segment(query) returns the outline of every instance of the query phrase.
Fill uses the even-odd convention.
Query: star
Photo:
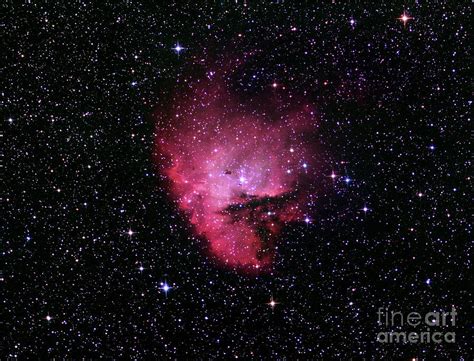
[[[180,45],[179,42],[178,42],[173,49],[179,56],[180,52],[184,50],[185,48]]]
[[[270,301],[266,304],[270,306],[272,310],[276,307],[275,306],[279,304],[279,302],[276,302],[273,297],[273,295],[270,300]]]
[[[408,14],[404,11],[402,15],[397,19],[400,20],[403,22],[404,26],[405,26],[408,21],[414,19],[408,15],[410,14]]]
[[[160,288],[165,294],[166,297],[169,291],[172,287],[168,285],[166,281],[165,282],[161,282],[161,286]]]

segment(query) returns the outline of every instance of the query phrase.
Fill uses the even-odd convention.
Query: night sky
[[[20,358],[247,359],[370,359],[468,360],[472,353],[472,274],[470,111],[472,103],[471,3],[453,1],[448,4],[415,3],[295,5],[289,2],[204,2],[200,5],[154,5],[127,1],[107,2],[71,1],[66,4],[6,1],[2,6],[2,100],[4,131],[4,207],[1,275],[4,329],[0,355]],[[380,343],[377,334],[392,329],[376,321],[379,307],[404,313],[448,311],[457,309],[455,343]]]

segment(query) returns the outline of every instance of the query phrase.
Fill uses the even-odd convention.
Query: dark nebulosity
[[[146,5],[129,1],[52,3],[7,1],[2,5],[4,154],[5,164],[2,285],[4,289],[2,358],[69,358],[286,359],[467,359],[472,353],[471,293],[472,277],[472,239],[469,215],[470,183],[469,125],[472,100],[469,69],[471,58],[470,30],[471,6],[469,2],[432,3],[295,5],[283,1],[250,3],[224,1],[199,5]],[[271,193],[272,181],[265,190],[245,189],[212,213],[250,222],[261,241],[260,260],[271,245],[272,262],[265,272],[243,273],[221,265],[206,249],[206,234],[199,234],[175,191],[155,142],[166,134],[173,134],[175,145],[197,134],[203,143],[178,155],[199,168],[192,154],[207,151],[206,135],[211,129],[198,121],[179,138],[179,131],[190,117],[189,105],[201,102],[184,94],[195,94],[207,77],[219,77],[235,98],[220,114],[219,126],[239,133],[233,111],[246,115],[245,135],[263,136],[262,122],[274,122],[265,132],[276,137],[275,125],[296,126],[289,114],[311,104],[311,157],[302,159],[302,141],[259,143],[251,169],[252,177],[262,177],[257,168],[273,156],[272,173],[280,176],[279,164],[291,158],[291,175],[308,174],[311,179],[303,198],[297,198],[301,213],[281,212],[292,199],[295,186]],[[377,311],[380,306],[405,313],[450,310],[454,305],[458,312],[455,343],[377,343]],[[219,169],[220,175],[236,181],[239,162],[225,146],[218,152],[236,169]],[[275,220],[277,238],[268,223]],[[405,11],[411,19],[398,19]],[[251,144],[241,140],[235,147]],[[266,211],[270,221],[261,221]]]

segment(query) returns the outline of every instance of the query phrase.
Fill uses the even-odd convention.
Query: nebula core
[[[307,214],[315,155],[314,146],[315,115],[313,106],[303,102],[291,107],[279,107],[273,89],[255,99],[243,101],[220,80],[209,77],[186,93],[176,95],[167,112],[159,111],[156,142],[157,160],[161,173],[169,179],[171,193],[199,236],[207,240],[209,252],[219,263],[235,269],[260,272],[271,269],[275,256],[276,245],[283,226],[290,221],[310,221]]]

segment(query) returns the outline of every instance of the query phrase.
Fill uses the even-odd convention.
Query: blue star
[[[179,54],[180,52],[185,49],[185,48],[180,45],[179,43],[179,41],[173,49],[179,56]]]
[[[163,292],[164,290],[164,292],[166,296],[168,292],[172,287],[167,284],[167,282],[162,282],[160,287]]]

